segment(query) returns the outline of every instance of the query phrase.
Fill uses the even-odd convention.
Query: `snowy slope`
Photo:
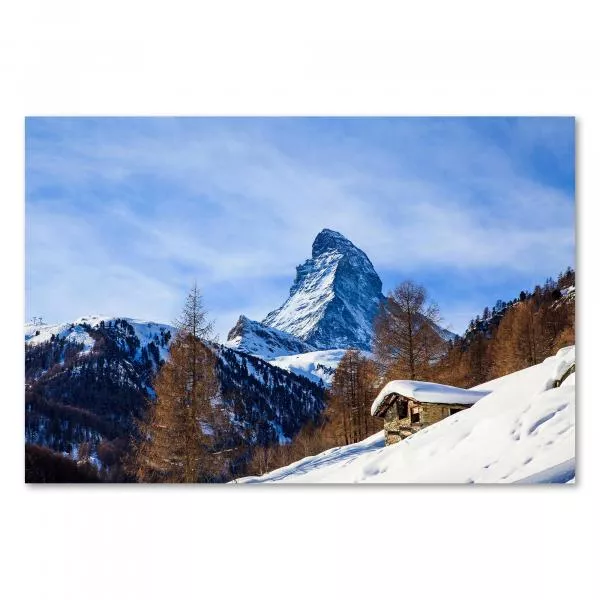
[[[94,340],[80,323],[81,319],[72,324],[44,325],[34,325],[30,323],[25,324],[24,335],[25,333],[25,344],[36,345],[50,341],[53,336],[64,339],[68,342],[80,344],[84,345],[83,353],[89,353],[92,349],[94,345]]]
[[[249,319],[242,315],[229,333],[227,341],[223,345],[227,347],[254,355],[267,360],[283,355],[298,353],[312,352],[316,349],[309,344],[290,334]]]
[[[85,344],[82,354],[88,353],[93,349],[94,340],[86,329],[98,329],[102,323],[107,327],[114,325],[116,321],[126,321],[132,328],[139,341],[139,346],[135,359],[139,358],[142,349],[152,342],[157,345],[161,360],[165,360],[168,355],[168,343],[158,343],[168,332],[172,337],[177,329],[170,325],[125,317],[119,317],[103,315],[91,315],[79,318],[72,322],[52,325],[36,325],[29,323],[24,325],[25,343],[33,346],[50,341],[53,335],[58,338],[63,338],[69,342]]]
[[[347,349],[331,349],[292,355],[281,356],[268,360],[269,363],[285,370],[291,372],[304,376],[315,382],[322,381],[325,385],[330,385],[333,377],[333,374]]]
[[[382,299],[382,283],[367,255],[341,234],[325,228],[315,238],[312,248],[312,257],[297,267],[297,274],[288,298],[282,306],[268,314],[263,324],[289,333],[320,349],[347,348],[352,346],[369,350],[373,333],[373,321]]]
[[[238,481],[246,483],[275,482],[290,483],[560,483],[573,481],[575,476],[575,373],[570,374],[559,387],[553,387],[575,363],[575,347],[567,347],[540,364],[473,388],[489,393],[472,407],[435,424],[394,445],[384,447],[383,431],[357,444],[329,450],[314,457],[309,457],[260,477],[249,477]]]
[[[303,376],[316,383],[322,382],[327,385],[331,383],[333,374],[346,349],[317,350],[309,344],[290,334],[249,319],[242,315],[229,333],[226,341],[223,346],[261,358],[272,365],[290,372]]]

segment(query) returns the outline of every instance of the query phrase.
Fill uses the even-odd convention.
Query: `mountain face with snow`
[[[312,257],[297,267],[297,273],[288,298],[282,306],[268,314],[262,324],[290,334],[318,349],[327,349],[355,347],[370,351],[373,334],[373,322],[383,298],[381,281],[367,255],[341,234],[325,228],[316,237],[312,246]]]
[[[118,463],[135,429],[135,421],[142,417],[149,401],[154,398],[153,381],[158,369],[168,357],[169,346],[177,331],[173,326],[127,318],[107,317],[84,317],[73,322],[56,325],[25,325],[25,351],[26,401],[25,441],[76,457],[83,442],[90,445],[93,459],[108,468]],[[323,389],[321,385],[289,370],[279,368],[261,359],[214,343],[222,400],[233,417],[234,442],[250,449],[255,445],[281,443],[290,440],[307,421],[315,419],[323,410]],[[107,463],[100,455],[109,457]]]
[[[315,383],[327,386],[331,384],[333,374],[346,350],[342,349],[317,350],[312,346],[292,335],[249,319],[242,315],[234,327],[229,333],[227,341],[222,346],[260,358],[277,367],[307,378]]]
[[[229,333],[224,346],[269,360],[278,356],[313,352],[316,348],[294,336],[290,334],[249,319],[242,315]]]
[[[312,257],[297,267],[297,273],[288,298],[281,307],[273,311],[261,322],[253,321],[242,315],[229,333],[224,346],[262,358],[274,365],[329,386],[334,371],[347,348],[354,347],[370,352],[373,338],[374,319],[385,300],[380,279],[366,254],[340,233],[325,228],[315,238],[312,248]],[[445,341],[456,338],[456,334],[433,324],[434,328]]]

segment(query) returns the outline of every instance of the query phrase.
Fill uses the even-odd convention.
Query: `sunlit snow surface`
[[[267,360],[270,364],[294,373],[298,375],[302,375],[315,382],[322,381],[325,385],[330,385],[333,377],[333,373],[347,349],[334,349],[332,350],[325,350],[293,355],[282,356]]]
[[[26,344],[35,345],[50,341],[52,336],[63,338],[68,342],[84,344],[82,354],[88,353],[93,349],[94,339],[84,330],[83,325],[87,325],[94,329],[98,328],[103,320],[106,326],[116,321],[118,317],[102,315],[95,315],[82,317],[70,323],[65,323],[54,325],[36,325],[26,322],[24,330]],[[128,322],[133,328],[136,336],[140,342],[138,353],[151,342],[159,339],[162,332],[170,332],[173,336],[177,329],[169,325],[130,318],[121,318]],[[168,346],[157,345],[161,359],[165,360],[168,356]]]
[[[234,327],[229,333],[227,341],[223,345],[234,350],[238,350],[256,356],[265,360],[270,360],[279,356],[313,351],[317,349],[290,334],[267,326],[249,319],[242,315]]]
[[[264,322],[271,327],[280,329],[301,338],[306,338],[318,324],[324,315],[327,304],[335,298],[334,287],[335,276],[337,267],[343,256],[340,252],[331,252],[314,259],[314,265],[311,270],[306,276],[306,280],[284,303],[281,307],[268,315]]]
[[[373,332],[373,321],[383,297],[381,293],[382,283],[367,255],[341,234],[325,228],[315,238],[312,248],[312,257],[297,267],[297,274],[288,297],[280,307],[268,314],[262,323],[272,328],[287,332],[311,344],[318,349],[358,347],[365,349],[370,348]]]
[[[394,445],[384,447],[383,431],[359,443],[326,451],[314,457],[309,457],[260,477],[248,477],[237,481],[245,483],[572,483],[575,477],[575,374],[569,375],[560,387],[554,388],[554,382],[565,374],[575,361],[575,347],[568,347],[538,365],[489,382],[472,389],[490,392],[473,406],[431,426]]]
[[[89,353],[92,349],[94,345],[94,339],[82,328],[82,319],[79,319],[73,323],[66,323],[55,325],[34,325],[28,322],[25,326],[25,343],[33,345],[49,342],[53,336],[63,338],[68,342],[81,344],[85,345],[82,353]]]

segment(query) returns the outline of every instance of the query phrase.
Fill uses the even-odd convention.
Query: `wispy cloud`
[[[29,119],[27,125],[27,255],[28,313],[42,313],[57,321],[96,311],[168,320],[176,314],[187,286],[197,278],[223,335],[233,314],[245,311],[258,320],[285,298],[297,264],[309,255],[311,241],[322,227],[336,228],[365,250],[383,277],[386,289],[407,275],[429,281],[443,308],[454,300],[445,293],[447,278],[471,279],[465,296],[513,294],[512,287],[556,273],[574,260],[573,121],[566,119],[493,120],[435,119]]]

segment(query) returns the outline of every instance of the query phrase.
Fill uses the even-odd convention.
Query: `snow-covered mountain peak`
[[[297,267],[297,273],[288,298],[281,307],[272,312],[263,320],[263,324],[291,334],[320,349],[356,347],[370,349],[373,332],[373,321],[383,297],[381,281],[367,255],[339,232],[324,228],[316,237],[312,246],[312,257]]]
[[[312,246],[312,258],[314,259],[323,254],[330,251],[335,250],[339,251],[342,254],[349,250],[358,250],[345,236],[338,232],[328,229],[323,229],[316,237]]]
[[[67,342],[79,344],[83,344],[82,353],[89,353],[94,349],[96,340],[93,333],[106,329],[115,333],[115,340],[122,346],[127,346],[127,338],[134,340],[137,350],[135,354],[136,358],[140,357],[143,349],[153,343],[157,348],[159,358],[163,360],[167,358],[169,342],[176,332],[176,328],[171,325],[126,317],[121,317],[105,315],[87,315],[70,322],[55,324],[40,324],[26,323],[24,330],[24,340],[27,345],[34,346],[50,342],[54,339],[63,339]]]
[[[283,355],[307,353],[316,350],[313,346],[288,333],[270,327],[241,315],[235,325],[228,334],[227,340],[223,345],[227,347],[260,357],[266,360]]]

